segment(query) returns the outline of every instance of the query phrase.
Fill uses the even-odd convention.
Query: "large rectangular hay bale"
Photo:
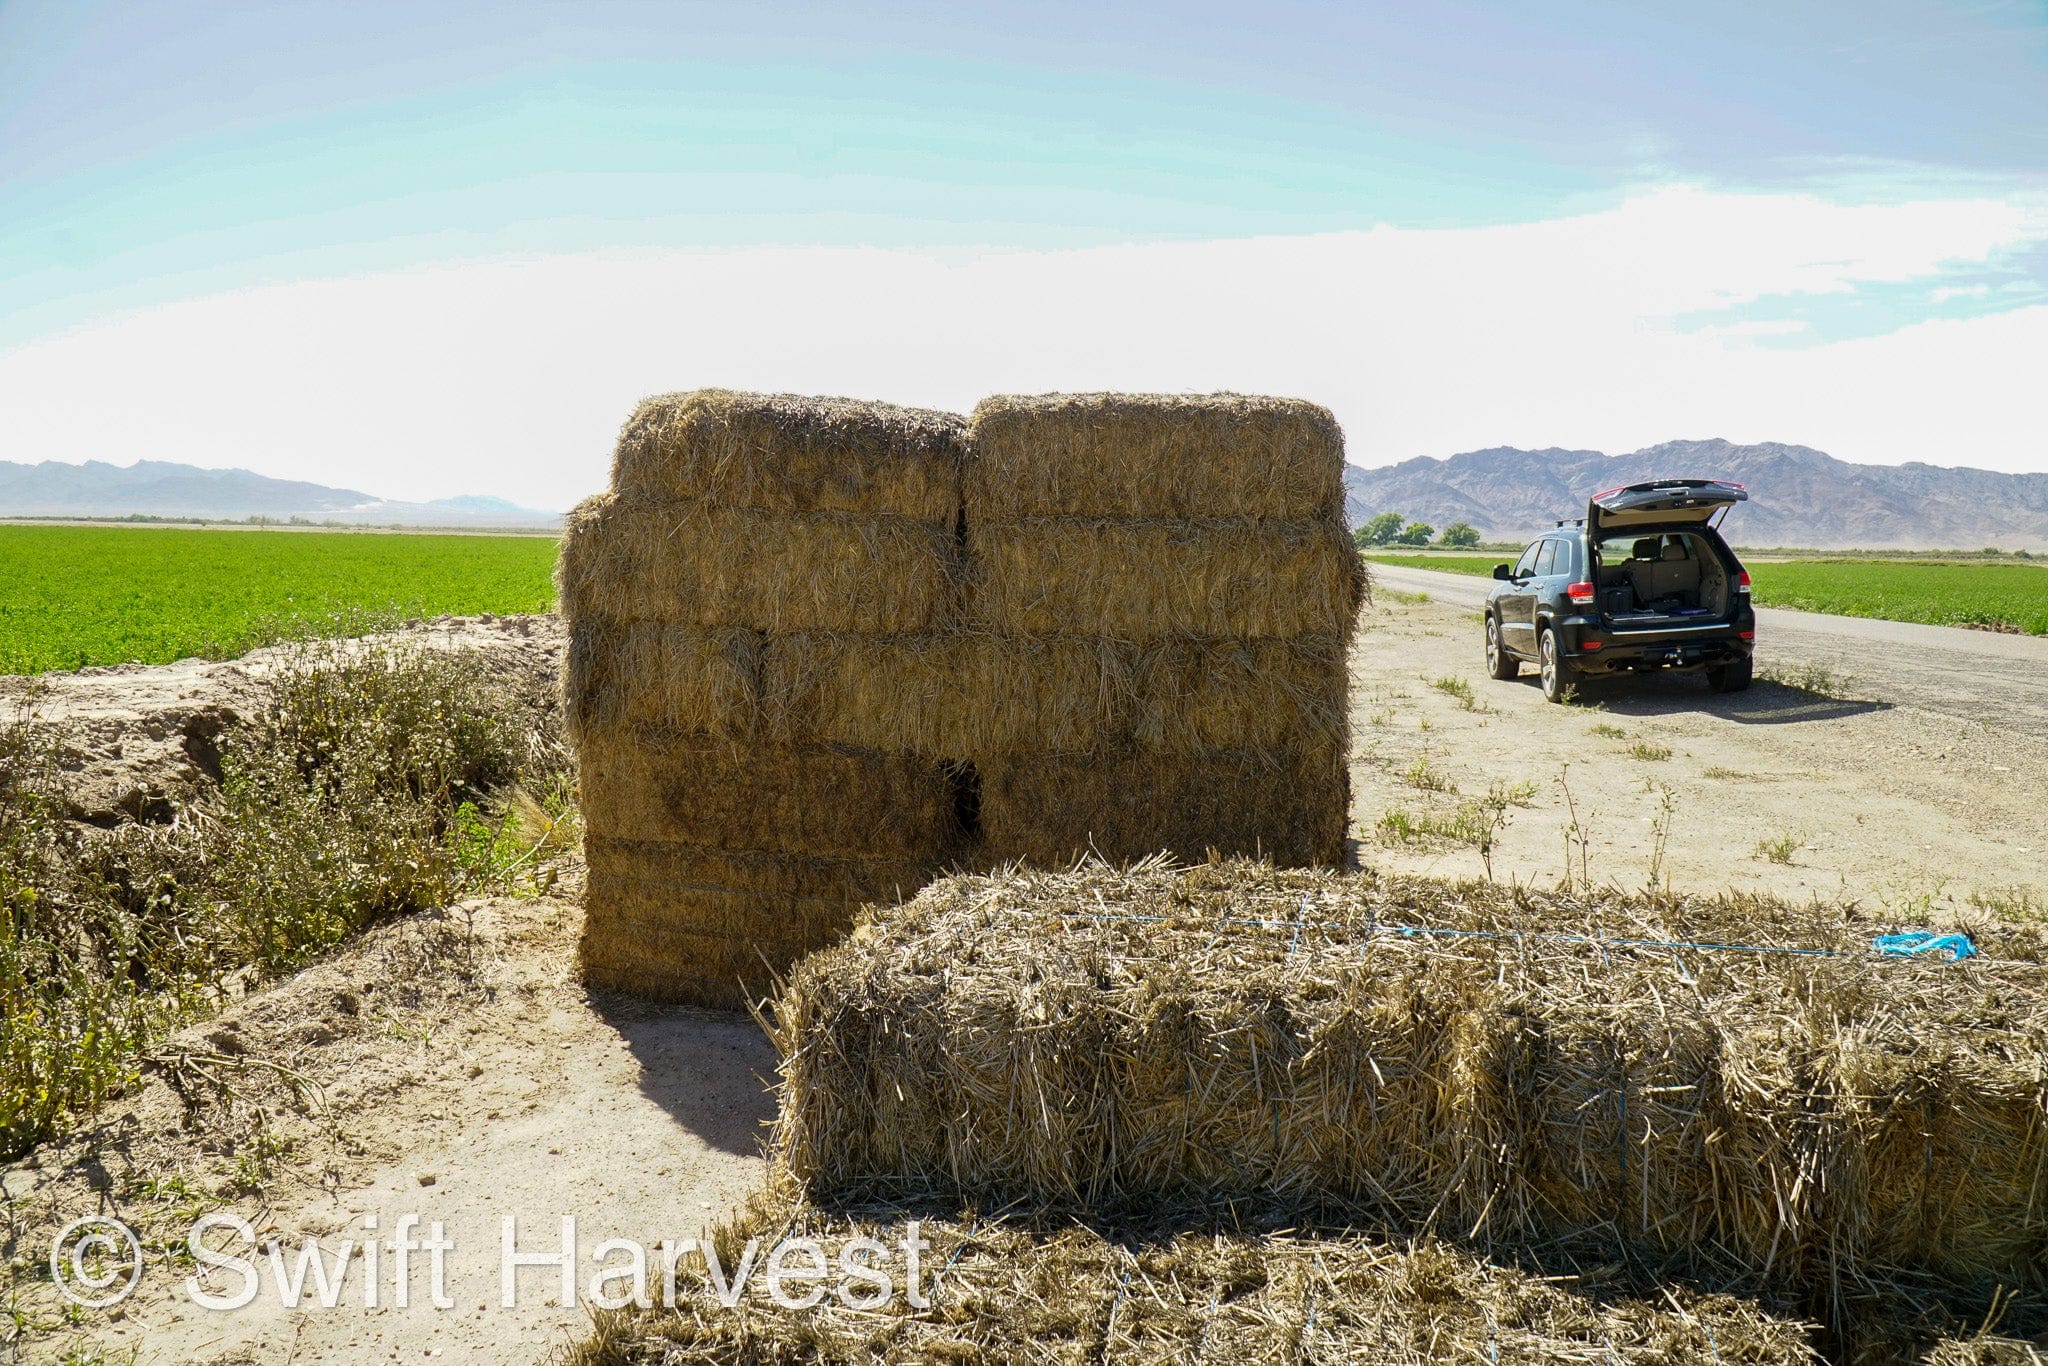
[[[1212,850],[1227,855],[1263,858],[1279,866],[1341,866],[1345,861],[1350,781],[1345,750],[1320,739],[1296,746],[1169,753],[1132,750],[1075,754],[1022,754],[990,757],[979,765],[981,856],[988,865],[1020,860],[1046,867],[1064,867],[1092,855],[1117,864],[1167,851],[1188,862],[1205,859]]]
[[[967,617],[974,626],[999,632],[1033,635],[1096,635],[1124,641],[1147,641],[1180,636],[1208,638],[1349,635],[1365,594],[1362,560],[1341,520],[1271,523],[1243,517],[1200,520],[1063,518],[976,521],[971,515],[966,528],[970,581]]]
[[[1099,393],[992,397],[977,405],[972,416],[973,457],[968,464],[966,492],[969,523],[1046,516],[1187,518],[1248,517],[1285,521],[1342,518],[1343,435],[1329,411],[1306,401],[1250,395],[1154,395]]]
[[[688,502],[659,502],[607,494],[587,500],[570,515],[563,539],[559,578],[562,612],[572,622],[595,616],[618,622],[652,621],[710,629],[735,627],[771,631],[819,629],[887,633],[929,631],[956,618],[960,602],[958,543],[952,524],[833,511],[782,514]]]
[[[587,981],[613,989],[707,1006],[736,1007],[759,998],[772,979],[805,954],[840,937],[863,903],[900,900],[925,882],[935,870],[929,861],[829,858],[770,852],[732,852],[689,845],[588,837],[585,844],[588,873],[580,959]]]
[[[1229,1201],[1360,1218],[1761,1286],[1826,1314],[1838,1329],[1896,1299],[1895,1286],[1981,1316],[2006,1291],[2048,1290],[2048,1210],[2038,1186],[2048,1137],[2048,976],[2039,935],[2020,927],[1981,936],[1982,956],[1955,963],[1877,958],[1851,909],[1746,898],[1639,897],[1224,866],[950,879],[864,921],[849,942],[807,961],[776,1008],[784,1081],[780,1139],[791,1171],[820,1196],[939,1195],[997,1209],[1022,1200],[1093,1213]]]
[[[724,508],[796,513],[833,510],[922,520],[951,527],[958,512],[967,423],[960,415],[849,399],[757,394],[710,389],[652,397],[642,402],[621,429],[610,486],[618,493],[660,500],[701,500]]]
[[[578,762],[585,827],[602,838],[691,844],[732,851],[763,851],[860,858],[940,860],[958,842],[960,831],[952,780],[941,764],[917,756],[833,746],[726,741],[647,727],[624,727],[584,737]]]
[[[571,621],[563,679],[567,728],[573,743],[618,726],[647,725],[734,740],[754,737],[761,728],[763,658],[768,644],[764,633],[740,628],[708,629],[651,621],[616,622],[604,617],[584,616]]]
[[[1335,635],[1272,639],[1169,639],[1137,643],[1083,636],[1035,637],[964,631],[897,636],[804,632],[775,636],[765,643],[761,690],[768,732],[784,740],[842,744],[985,762],[992,756],[1119,750],[1190,754],[1222,749],[1267,751],[1318,745],[1341,750],[1347,742],[1345,644]],[[676,724],[694,724],[701,691],[674,705]],[[661,690],[660,677],[643,671],[621,683],[634,690]]]

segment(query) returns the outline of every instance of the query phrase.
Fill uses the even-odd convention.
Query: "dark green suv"
[[[1582,678],[1652,670],[1704,671],[1715,692],[1737,692],[1751,683],[1755,622],[1748,574],[1716,528],[1723,513],[1749,495],[1740,484],[1682,478],[1632,485],[1593,495],[1584,521],[1563,522],[1527,546],[1515,565],[1497,565],[1485,615],[1487,663],[1494,679],[1515,679],[1524,660],[1538,665],[1546,698],[1560,702]]]

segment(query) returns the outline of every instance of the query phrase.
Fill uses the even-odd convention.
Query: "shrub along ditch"
[[[0,1158],[18,1155],[133,1081],[144,1052],[166,1033],[209,1012],[251,982],[292,970],[370,923],[488,889],[545,890],[548,856],[568,843],[575,804],[552,685],[497,676],[468,653],[331,641],[299,647],[274,677],[265,706],[221,738],[221,781],[164,824],[125,823],[107,831],[66,822],[58,786],[64,737],[26,708],[0,725]]]

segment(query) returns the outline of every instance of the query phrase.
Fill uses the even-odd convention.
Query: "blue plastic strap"
[[[1960,933],[1938,934],[1928,930],[1877,936],[1873,941],[1873,949],[1882,955],[1906,957],[1934,957],[1946,954],[1950,961],[1958,961],[1977,953],[1976,947],[1968,935]]]

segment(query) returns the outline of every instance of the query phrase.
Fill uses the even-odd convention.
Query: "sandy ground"
[[[91,1344],[113,1361],[208,1363],[543,1360],[586,1330],[586,1313],[548,1268],[516,1271],[516,1306],[502,1304],[502,1218],[516,1216],[518,1250],[560,1250],[564,1215],[577,1219],[578,1289],[587,1286],[599,1243],[618,1237],[647,1245],[699,1235],[758,1182],[774,1052],[750,1019],[590,997],[573,978],[573,946],[582,915],[574,900],[485,901],[383,927],[337,955],[174,1040],[140,1094],[102,1114],[95,1128],[3,1173],[11,1259],[41,1261],[57,1228],[82,1214],[115,1214],[149,1240],[180,1246],[200,1211],[232,1212],[282,1247],[287,1269],[310,1240],[332,1261],[345,1241],[359,1244],[334,1309],[284,1307],[273,1271],[258,1251],[259,1292],[246,1309],[202,1308],[185,1291],[192,1260],[152,1250],[136,1294],[114,1311],[78,1314],[79,1331],[60,1328],[62,1305],[45,1279],[28,1280],[14,1307],[41,1325],[14,1359],[53,1362]],[[419,1240],[440,1220],[453,1247],[442,1252],[447,1309],[433,1307],[431,1254],[410,1256],[409,1305],[398,1308],[392,1237],[408,1213],[420,1217]],[[367,1309],[361,1248],[370,1215],[386,1247],[378,1265],[379,1307]],[[175,1080],[200,1103],[189,1122]],[[226,1230],[213,1245],[246,1253]],[[231,1293],[240,1281],[223,1273],[213,1285]]]
[[[578,886],[572,875],[557,900],[481,902],[384,926],[297,977],[262,991],[160,1050],[146,1086],[99,1116],[93,1128],[1,1173],[15,1322],[34,1324],[11,1359],[51,1362],[98,1345],[114,1360],[189,1362],[545,1361],[582,1330],[586,1316],[545,1269],[518,1272],[516,1308],[502,1307],[501,1218],[516,1215],[520,1250],[560,1244],[562,1216],[575,1216],[585,1285],[600,1241],[690,1238],[722,1214],[758,1179],[774,1054],[752,1021],[592,997],[573,978]],[[1655,873],[1679,888],[1853,898],[1906,919],[1984,915],[1971,898],[2048,911],[2048,730],[1973,714],[1975,701],[1940,710],[1923,663],[1863,653],[1842,698],[1764,683],[1740,697],[1714,697],[1696,677],[1591,689],[1583,706],[1546,705],[1532,678],[1496,683],[1484,674],[1472,581],[1404,580],[1385,574],[1354,656],[1354,825],[1366,863],[1443,875],[1483,876],[1487,860],[1459,837],[1383,834],[1387,812],[1448,818],[1497,787],[1505,800],[1490,871],[1497,878],[1555,882],[1569,857],[1598,881],[1637,886]],[[201,1309],[185,1293],[190,1259],[153,1250],[137,1295],[115,1310],[65,1315],[40,1265],[56,1228],[81,1214],[113,1213],[173,1250],[200,1211],[235,1212],[294,1259],[304,1239],[318,1239],[330,1258],[374,1216],[386,1242],[406,1214],[445,1224],[447,1310],[431,1307],[428,1254],[413,1254],[408,1308],[395,1306],[393,1254],[382,1254],[379,1307],[365,1308],[359,1259],[334,1310],[284,1309],[267,1265],[254,1304],[235,1312]],[[177,734],[156,718],[245,700],[259,661],[55,678],[45,697],[77,722]],[[554,622],[460,624],[446,635],[496,641],[514,668],[557,648]],[[163,763],[185,763],[182,740],[164,739],[147,763],[99,748],[97,767],[161,784]],[[1783,632],[1766,640],[1766,665],[1803,663]]]
[[[2048,718],[1984,715],[1977,687],[1936,688],[1944,662],[1893,645],[1888,624],[1806,616],[1795,631],[1772,619],[1759,625],[1759,667],[1795,671],[1809,662],[1828,665],[1837,697],[1762,682],[1743,695],[1715,696],[1696,675],[1592,685],[1579,706],[1545,704],[1530,669],[1518,683],[1486,676],[1477,608],[1486,581],[1391,570],[1381,574],[1354,655],[1354,829],[1365,861],[1450,876],[1482,876],[1485,862],[1473,846],[1451,839],[1403,840],[1378,832],[1388,810],[1448,815],[1499,786],[1522,784],[1492,856],[1495,877],[1553,881],[1562,876],[1573,809],[1587,842],[1585,862],[1595,881],[1637,886],[1650,876],[1660,826],[1668,831],[1658,873],[1682,890],[1763,890],[1795,897],[1849,898],[1905,916],[1970,913],[1972,896],[2048,911]],[[2048,642],[1919,626],[1965,658],[1989,650],[2004,669],[2006,651],[2031,650],[2048,670]],[[1472,706],[1435,683],[1462,679],[1471,689]],[[1436,777],[1456,791],[1423,790]]]

